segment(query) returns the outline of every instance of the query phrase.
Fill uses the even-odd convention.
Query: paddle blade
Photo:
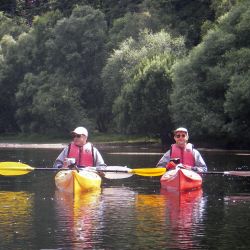
[[[26,164],[19,162],[0,162],[0,175],[7,176],[13,176],[24,175],[29,173],[35,169],[31,167]]]
[[[137,175],[144,176],[161,176],[166,172],[166,168],[143,168],[139,169],[131,169],[130,172]]]
[[[103,172],[104,173],[104,177],[108,179],[122,179],[131,177],[134,174],[128,172],[132,169],[126,167],[120,166],[107,166]]]

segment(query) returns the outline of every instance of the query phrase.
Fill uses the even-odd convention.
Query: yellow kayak
[[[95,172],[83,169],[78,172],[77,170],[60,171],[56,174],[55,178],[55,182],[56,186],[59,190],[71,193],[79,193],[97,189],[100,189],[101,183],[101,177]]]

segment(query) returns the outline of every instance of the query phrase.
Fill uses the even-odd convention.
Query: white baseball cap
[[[178,132],[185,132],[188,136],[188,130],[187,129],[183,127],[181,127],[177,128],[175,131],[174,129],[174,134],[176,134]]]
[[[70,133],[72,133],[82,135],[84,135],[88,137],[88,132],[86,128],[82,127],[76,127],[78,128],[74,128],[76,129]]]

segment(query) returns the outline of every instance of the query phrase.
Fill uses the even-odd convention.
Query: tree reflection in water
[[[7,249],[15,241],[17,245],[21,246],[24,242],[28,243],[33,234],[32,227],[33,229],[33,218],[32,218],[34,206],[34,193],[22,191],[15,192],[11,191],[0,191],[0,229],[1,249]]]

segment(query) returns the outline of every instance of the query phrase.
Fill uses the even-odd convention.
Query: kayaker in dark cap
[[[188,142],[189,137],[187,128],[179,127],[174,132],[174,136],[175,144],[172,144],[170,150],[167,151],[160,160],[157,164],[157,167],[165,167],[169,169],[175,168],[178,163],[181,163],[185,168],[193,170],[197,172],[205,172],[207,171],[207,167],[201,155],[198,150],[194,149],[192,144]]]
[[[76,127],[71,133],[73,139],[71,143],[66,147],[63,150],[57,158],[55,162],[53,167],[58,168],[67,167],[72,164],[76,163],[76,166],[79,167],[93,166],[97,166],[101,168],[106,166],[102,157],[99,151],[94,147],[92,143],[88,142],[87,143],[88,136],[88,132],[86,128],[82,127]]]

